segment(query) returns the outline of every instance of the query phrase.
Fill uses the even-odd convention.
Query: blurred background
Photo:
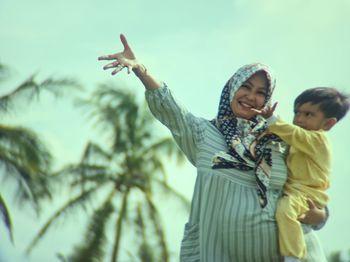
[[[124,33],[139,60],[146,65],[150,73],[167,83],[181,103],[196,115],[211,119],[216,115],[220,92],[227,79],[242,65],[253,62],[262,62],[272,66],[277,78],[277,86],[272,99],[279,102],[277,113],[289,122],[293,118],[293,99],[304,89],[317,86],[333,86],[350,94],[350,33],[350,2],[346,0],[271,0],[163,1],[157,0],[99,1],[1,0],[0,5],[0,96],[5,99],[1,106],[2,140],[13,131],[18,132],[0,147],[4,154],[20,140],[32,146],[35,137],[45,145],[38,148],[42,158],[36,168],[32,166],[24,173],[24,163],[0,162],[0,192],[11,218],[13,243],[5,222],[0,223],[0,261],[63,261],[94,246],[102,246],[92,255],[108,261],[115,255],[115,232],[119,228],[118,261],[140,261],[143,253],[144,261],[158,251],[160,258],[166,251],[170,261],[177,261],[185,222],[188,216],[188,202],[191,198],[195,179],[195,170],[189,163],[178,158],[176,149],[167,144],[168,131],[158,123],[147,129],[144,124],[127,122],[119,116],[127,116],[133,112],[133,106],[120,110],[121,96],[131,105],[143,108],[144,88],[133,74],[128,75],[126,71],[112,77],[108,71],[101,70],[105,62],[97,61],[97,57],[123,50],[118,35]],[[329,133],[333,146],[334,162],[330,188],[329,219],[325,227],[317,233],[327,254],[337,261],[349,261],[350,237],[350,210],[348,206],[350,177],[348,133],[350,126],[349,116],[337,124]],[[134,159],[137,167],[130,183],[120,164],[129,151],[135,150],[124,137],[116,139],[116,123],[137,130],[149,130],[135,136],[152,138],[154,142],[163,141],[164,151],[171,156],[160,163],[151,162],[147,168]],[[40,170],[44,174],[55,174],[52,182],[38,177],[39,187],[32,185],[32,170]],[[147,174],[147,188],[140,186],[143,182],[137,173],[141,170]],[[35,134],[24,141],[27,133],[9,127],[24,127]],[[152,144],[140,143],[136,150],[152,148]],[[99,193],[87,196],[97,184]],[[131,185],[135,192],[129,195],[125,185]],[[29,255],[24,254],[32,242],[33,246]],[[118,145],[125,149],[120,154],[115,149]],[[72,204],[64,211],[58,211],[68,203]],[[111,88],[121,90],[119,95],[112,92]],[[48,221],[49,229],[42,229]],[[115,141],[125,141],[122,146]],[[96,234],[86,234],[86,229]],[[102,222],[102,218],[112,219]]]

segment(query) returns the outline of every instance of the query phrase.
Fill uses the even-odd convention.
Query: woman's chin
[[[235,114],[236,116],[237,117],[249,120],[250,119],[254,117],[255,116],[254,112],[252,112],[249,110],[250,111],[246,110],[240,110],[242,111],[238,112]]]

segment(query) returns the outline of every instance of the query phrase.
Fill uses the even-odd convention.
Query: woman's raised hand
[[[102,56],[98,57],[98,60],[116,60],[108,64],[103,67],[104,70],[108,69],[115,68],[112,72],[111,74],[114,75],[119,72],[124,68],[126,67],[129,73],[134,69],[139,67],[140,65],[137,61],[135,56],[133,52],[128,44],[126,37],[122,34],[120,34],[120,39],[125,49],[121,52],[109,55]]]

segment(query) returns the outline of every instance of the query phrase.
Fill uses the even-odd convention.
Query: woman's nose
[[[251,101],[253,101],[254,100],[256,95],[255,94],[255,93],[250,91],[249,93],[248,91],[247,98]]]

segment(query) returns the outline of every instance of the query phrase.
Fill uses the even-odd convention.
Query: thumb
[[[298,218],[299,221],[305,219],[306,217],[306,215],[305,214],[301,214]]]
[[[309,207],[309,209],[315,209],[316,207],[315,203],[310,199],[308,199],[306,200]]]
[[[127,41],[126,36],[125,38],[124,34],[120,34],[120,39],[124,47],[124,50],[129,50],[130,48]]]

